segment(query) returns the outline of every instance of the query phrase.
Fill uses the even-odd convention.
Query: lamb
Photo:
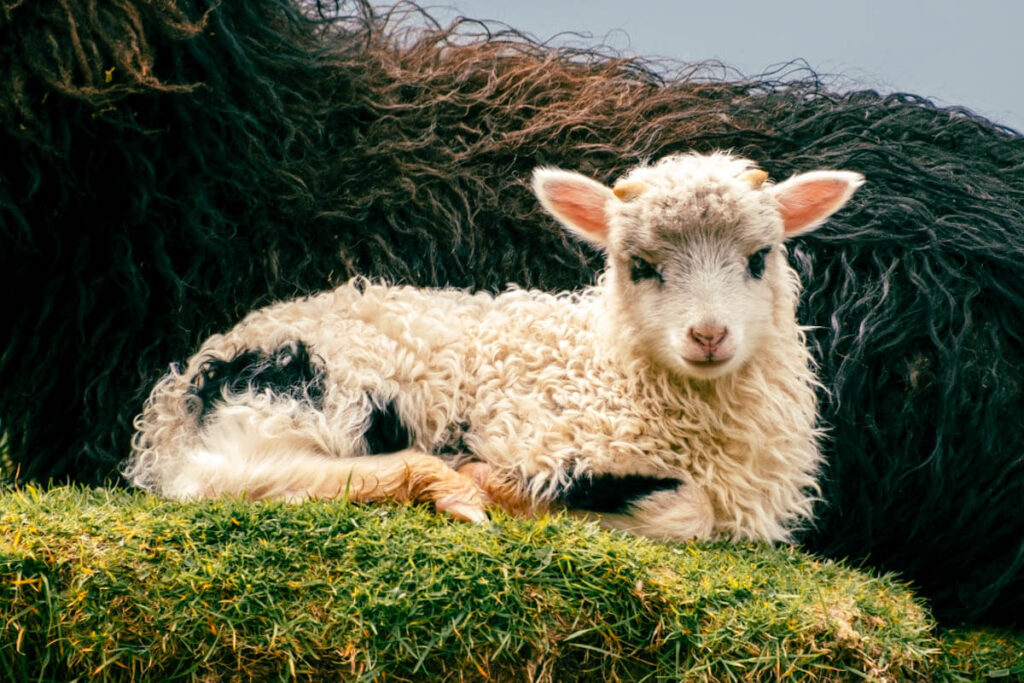
[[[123,474],[137,486],[179,500],[229,495],[292,500],[339,496],[353,501],[424,500],[459,519],[482,521],[490,503],[518,510],[556,505],[592,515],[604,525],[656,538],[785,541],[812,514],[819,461],[815,374],[796,315],[799,281],[785,259],[784,240],[814,229],[845,204],[864,178],[850,171],[812,171],[774,185],[748,160],[721,153],[673,155],[633,170],[612,188],[573,172],[539,167],[532,186],[542,206],[572,234],[604,249],[608,265],[593,287],[556,294],[512,287],[499,295],[379,284],[360,277],[325,293],[256,309],[231,330],[208,339],[183,369],[174,368],[155,386],[137,422],[132,452]]]

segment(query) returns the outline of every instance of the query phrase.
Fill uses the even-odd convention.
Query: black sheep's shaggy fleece
[[[5,329],[0,347],[0,420],[21,479],[100,481],[112,476],[128,449],[132,422],[152,381],[208,334],[227,327],[255,305],[332,286],[358,272],[418,284],[500,289],[509,281],[554,290],[589,282],[601,260],[541,216],[524,180],[538,163],[581,170],[607,182],[636,162],[678,151],[729,148],[760,161],[776,180],[817,167],[857,169],[869,180],[849,207],[791,251],[807,289],[802,310],[829,394],[823,398],[828,463],[817,525],[802,540],[812,551],[902,573],[930,597],[940,619],[1022,623],[1024,599],[1024,137],[958,109],[941,109],[915,96],[832,92],[807,70],[782,80],[728,78],[703,66],[667,74],[640,60],[540,46],[513,32],[468,22],[433,28],[423,13],[397,21],[362,2],[300,3],[295,0],[20,0],[0,8],[0,272]]]

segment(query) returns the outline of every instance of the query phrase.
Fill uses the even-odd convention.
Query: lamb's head
[[[811,171],[774,185],[749,161],[721,153],[709,155],[675,155],[633,170],[611,188],[577,173],[549,168],[536,169],[532,187],[544,208],[572,232],[605,250],[608,264],[605,281],[615,323],[621,327],[635,350],[648,356],[673,373],[700,379],[720,377],[741,367],[779,325],[795,325],[794,312],[798,288],[796,277],[785,258],[783,240],[813,230],[844,204],[863,181],[862,175],[847,171]]]

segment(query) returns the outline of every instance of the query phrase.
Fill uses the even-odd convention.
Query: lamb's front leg
[[[715,523],[714,506],[705,491],[697,485],[679,480],[640,475],[627,475],[619,477],[605,475],[596,477],[586,477],[573,482],[551,502],[554,506],[578,516],[596,519],[602,526],[652,538],[667,540],[709,539],[714,535]],[[495,505],[517,516],[532,516],[550,506],[529,497],[520,483],[501,476],[486,462],[471,462],[459,468],[458,472],[473,479]]]
[[[660,540],[706,540],[713,537],[715,530],[715,511],[711,499],[699,484],[685,483],[673,488],[656,491],[630,501],[626,509],[620,512],[598,512],[593,514],[602,526]]]

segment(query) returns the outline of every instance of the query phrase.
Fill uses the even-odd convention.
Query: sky
[[[844,2],[821,0],[776,0],[770,3],[747,0],[449,0],[443,3],[420,2],[442,22],[459,15],[502,22],[544,41],[579,46],[604,44],[623,54],[694,62],[716,59],[750,77],[800,58],[820,74],[840,76],[833,83],[834,89],[873,89],[884,93],[905,92],[926,97],[940,106],[962,106],[995,122],[1024,133],[1024,0],[904,0]],[[561,35],[569,32],[582,33],[586,36]]]

